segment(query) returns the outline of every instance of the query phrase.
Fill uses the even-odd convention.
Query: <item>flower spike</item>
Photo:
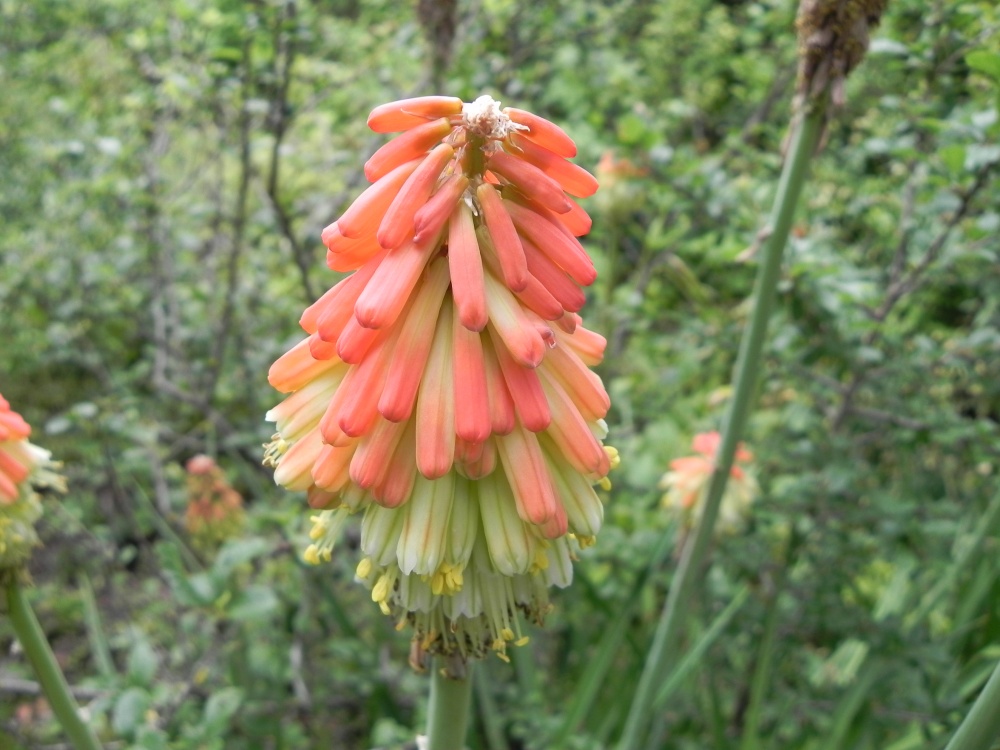
[[[413,629],[417,663],[429,653],[446,654],[452,664],[494,652],[504,659],[507,646],[523,642],[518,612],[540,624],[548,608],[547,587],[568,585],[577,551],[593,543],[603,520],[603,503],[595,487],[605,487],[613,461],[602,443],[609,400],[600,378],[587,368],[601,360],[606,340],[583,327],[578,313],[597,272],[577,237],[590,230],[590,216],[571,198],[592,195],[597,183],[585,170],[564,160],[577,152],[570,137],[552,122],[484,96],[468,104],[451,97],[418,97],[376,107],[368,121],[374,132],[404,132],[376,151],[364,168],[371,185],[322,235],[331,269],[354,271],[306,310],[300,321],[307,337],[274,364],[268,378],[287,398],[267,414],[278,430],[266,453],[280,485],[307,492],[310,505],[319,509],[303,559],[314,565],[328,559],[346,516],[362,511],[360,580],[383,612]]]
[[[58,467],[50,459],[50,453],[29,442],[31,428],[21,415],[11,409],[9,402],[0,395],[0,582],[11,580],[10,576],[16,577],[29,559],[32,549],[40,543],[34,525],[43,513],[38,491],[47,489],[65,492],[65,480],[53,470]]]

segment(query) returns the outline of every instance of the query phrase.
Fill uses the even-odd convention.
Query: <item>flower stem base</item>
[[[464,750],[471,703],[472,663],[466,665],[466,672],[463,679],[454,679],[448,676],[448,670],[442,660],[437,659],[432,670],[427,727],[428,741],[425,750]]]
[[[11,576],[5,583],[8,612],[16,634],[35,672],[52,709],[75,750],[102,750],[93,730],[80,718],[79,710],[39,623],[32,610],[22,587],[16,576]]]

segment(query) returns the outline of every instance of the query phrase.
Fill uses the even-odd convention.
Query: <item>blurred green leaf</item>
[[[167,735],[161,730],[143,726],[138,729],[135,736],[135,746],[136,750],[166,750],[170,747]]]
[[[966,146],[959,144],[951,144],[940,149],[939,154],[943,162],[950,171],[954,173],[959,173],[964,169],[966,160]]]
[[[243,538],[231,540],[224,545],[218,554],[212,567],[212,572],[221,579],[227,577],[238,567],[269,552],[272,548],[273,544],[264,538],[256,537]]]
[[[1000,83],[1000,54],[995,53],[984,50],[978,50],[968,53],[965,59],[970,68],[981,72],[992,78],[996,83]]]
[[[146,713],[150,706],[151,700],[149,693],[143,688],[134,687],[126,689],[115,702],[112,714],[112,728],[117,735],[132,736],[144,722]]]
[[[213,693],[206,702],[204,719],[206,731],[212,734],[221,735],[231,719],[239,709],[243,701],[243,690],[236,687],[222,689]]]
[[[159,656],[144,635],[138,634],[129,653],[127,667],[127,673],[130,680],[139,686],[149,686],[155,677],[159,666]]]
[[[972,144],[966,149],[965,169],[969,171],[975,171],[984,167],[1000,162],[1000,146],[996,145],[976,144]]]
[[[250,585],[238,592],[227,610],[228,616],[237,621],[255,621],[267,619],[278,609],[280,602],[277,596],[270,587],[259,585]]]

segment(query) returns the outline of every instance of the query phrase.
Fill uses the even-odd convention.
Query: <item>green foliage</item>
[[[329,565],[313,570],[297,561],[305,542],[304,501],[277,492],[259,457],[270,432],[262,416],[278,399],[266,382],[267,367],[296,339],[300,310],[338,278],[324,267],[319,235],[361,189],[363,159],[381,143],[363,124],[377,103],[431,91],[428,46],[412,8],[383,0],[308,2],[0,2],[0,342],[0,390],[37,427],[33,438],[65,462],[72,493],[45,511],[46,550],[33,560],[36,608],[101,737],[133,749],[407,747],[422,716],[426,681],[406,666],[407,644],[352,581],[355,542],[348,538]],[[685,648],[703,646],[698,669],[665,677],[661,748],[741,747],[770,615],[776,632],[754,724],[757,748],[940,748],[994,668],[1000,623],[997,547],[1000,395],[998,233],[1000,229],[1000,13],[992,2],[895,1],[817,155],[788,251],[750,435],[763,492],[746,534],[718,540]],[[444,92],[471,98],[483,91],[555,119],[578,141],[581,165],[598,172],[603,188],[587,205],[595,225],[586,242],[601,272],[584,312],[610,342],[601,373],[613,398],[612,440],[624,457],[607,508],[608,525],[542,631],[506,665],[486,663],[476,705],[497,707],[474,724],[471,747],[597,750],[616,741],[675,562],[657,551],[672,529],[658,504],[657,480],[697,432],[718,427],[754,274],[754,254],[780,167],[795,71],[794,3],[695,0],[525,3],[489,0],[463,5]],[[183,529],[184,460],[201,452],[215,456],[247,503],[248,532],[213,554],[193,548]],[[56,729],[30,698],[2,689],[0,740],[32,748],[56,742]],[[0,620],[0,648],[9,653],[12,634]],[[28,678],[26,664],[11,656],[8,669]]]

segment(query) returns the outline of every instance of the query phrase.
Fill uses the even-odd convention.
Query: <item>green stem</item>
[[[764,244],[754,291],[755,300],[751,319],[744,333],[736,365],[734,395],[723,422],[723,436],[708,490],[703,516],[694,535],[685,544],[677,571],[673,579],[619,745],[619,750],[631,750],[642,745],[642,736],[647,730],[651,705],[657,689],[656,682],[668,673],[667,662],[679,634],[694,582],[699,574],[707,552],[737,447],[752,406],[763,347],[775,291],[780,274],[781,260],[810,159],[816,148],[823,125],[823,113],[817,108],[807,115],[796,132],[779,183],[770,225],[770,232]]]
[[[685,654],[676,667],[663,682],[655,697],[653,707],[658,711],[695,671],[697,666],[721,635],[730,622],[743,606],[749,597],[749,588],[743,584],[726,607],[716,618],[700,639]]]
[[[197,555],[185,542],[161,513],[152,499],[145,490],[139,481],[135,480],[132,485],[136,491],[135,497],[141,499],[146,509],[150,514],[150,518],[157,531],[174,544],[179,551],[184,561],[192,571],[201,571],[205,567]]]
[[[916,608],[904,618],[903,633],[907,632],[919,624],[934,611],[962,573],[968,571],[971,561],[978,558],[985,540],[993,533],[995,527],[1000,521],[1000,493],[991,502],[983,516],[976,524],[977,529],[970,542],[961,547],[961,550],[943,576],[927,591]]]
[[[501,716],[494,698],[488,676],[482,668],[476,670],[472,678],[474,686],[487,747],[491,750],[510,750],[509,744],[507,743]]]
[[[884,666],[876,660],[869,660],[854,681],[853,685],[840,700],[833,715],[832,726],[818,750],[841,750],[846,747],[855,747],[857,743],[847,741],[848,735],[859,711],[865,706],[871,692],[884,676]]]
[[[439,660],[432,668],[428,715],[428,739],[427,750],[464,750],[471,700],[472,678],[472,663],[467,665],[465,678],[460,680],[447,677]]]
[[[775,584],[775,590],[770,600],[765,621],[763,639],[757,654],[756,663],[751,683],[749,705],[739,750],[759,750],[759,730],[764,698],[769,684],[776,639],[780,600],[783,587],[785,570],[782,569]]]
[[[606,699],[615,693],[614,682],[610,678],[615,659],[628,629],[628,624],[639,602],[647,580],[659,570],[672,549],[672,537],[665,533],[660,539],[647,565],[637,578],[627,600],[620,606],[618,613],[604,629],[599,643],[587,660],[587,666],[576,685],[563,722],[555,734],[550,736],[548,745],[558,746],[560,742],[564,743],[588,716],[592,716],[598,698],[601,694]]]
[[[104,632],[91,580],[85,571],[81,576],[80,587],[81,601],[83,605],[83,611],[84,621],[96,665],[102,677],[109,679],[115,677],[115,669],[109,644]]]
[[[101,746],[92,730],[80,717],[78,708],[46,638],[15,575],[12,575],[6,586],[6,597],[10,618],[17,636],[36,674],[48,701],[75,750],[101,750]]]
[[[989,750],[1000,737],[1000,663],[998,663],[985,687],[945,750]]]

